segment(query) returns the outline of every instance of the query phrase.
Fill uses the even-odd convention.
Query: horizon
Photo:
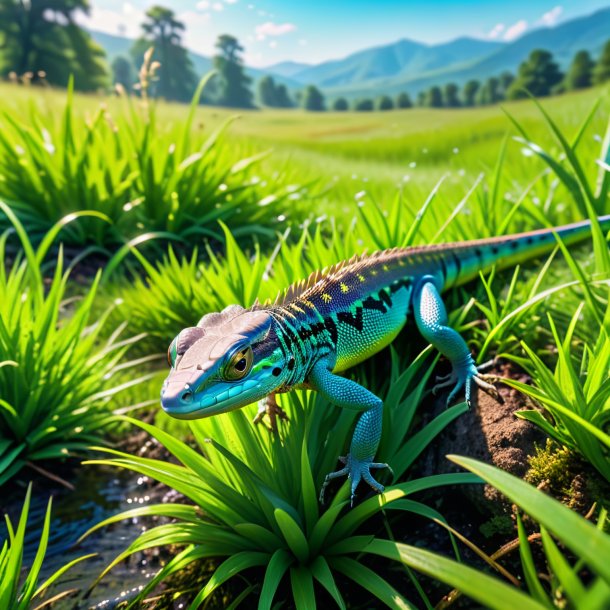
[[[374,4],[357,0],[340,0],[329,5],[312,0],[306,7],[298,5],[283,5],[277,0],[179,0],[170,7],[185,26],[182,44],[192,52],[209,57],[214,55],[214,45],[218,36],[225,33],[235,36],[245,48],[244,63],[250,67],[267,69],[280,63],[290,62],[311,65],[343,59],[362,50],[394,44],[404,40],[430,46],[450,43],[458,39],[467,38],[500,43],[511,43],[526,34],[542,27],[554,27],[572,19],[583,17],[610,6],[608,2],[599,0],[526,2],[519,0],[507,6],[486,0],[470,0],[467,8],[453,0],[417,1],[407,5],[399,0],[383,0]],[[78,21],[90,30],[128,38],[139,38],[145,10],[160,2],[108,0],[93,0],[89,18],[81,14]],[[445,19],[440,23],[431,7],[442,9]],[[366,35],[354,35],[357,26],[366,28]],[[341,18],[342,28],[333,27],[334,18]]]

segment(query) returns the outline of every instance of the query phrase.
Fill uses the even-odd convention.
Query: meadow
[[[604,608],[610,605],[609,536],[610,429],[610,256],[607,238],[595,218],[610,213],[610,99],[607,88],[484,108],[317,114],[294,110],[241,112],[115,97],[108,98],[0,84],[0,477],[10,516],[0,557],[0,607],[32,608],[52,598],[57,608],[86,608],[103,601],[135,608],[317,607],[466,608]],[[591,218],[592,238],[577,249],[559,245],[550,256],[498,274],[493,270],[447,297],[451,321],[463,333],[479,364],[493,357],[503,395],[513,408],[509,421],[526,427],[537,440],[525,448],[520,472],[506,473],[492,456],[441,456],[442,472],[429,467],[432,454],[453,447],[448,440],[461,419],[479,415],[462,402],[446,408],[430,392],[435,374],[446,370],[411,326],[388,348],[348,373],[385,400],[384,430],[378,458],[394,471],[380,476],[387,489],[381,496],[361,487],[356,505],[350,508],[348,483],[331,486],[327,505],[317,502],[321,483],[345,451],[356,414],[335,407],[313,392],[295,391],[279,399],[290,417],[277,435],[251,423],[257,406],[186,424],[169,418],[159,408],[159,389],[167,371],[166,350],[177,333],[209,312],[269,298],[312,272],[365,251],[481,238],[564,224]],[[57,546],[58,533],[66,527],[65,506],[89,505],[99,491],[93,471],[132,477],[143,490],[134,508],[131,496],[95,512],[95,519],[68,518],[79,525]],[[144,579],[130,571],[103,588],[121,564],[153,560],[157,567]],[[460,494],[485,482],[506,500],[498,504],[485,497]],[[109,543],[122,521],[133,525],[130,538]],[[52,490],[58,493],[59,522],[48,499]],[[100,551],[103,564],[88,555]]]

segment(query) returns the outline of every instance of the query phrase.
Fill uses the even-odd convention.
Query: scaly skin
[[[184,329],[171,344],[168,353],[171,370],[161,392],[162,407],[172,416],[184,419],[196,419],[239,408],[260,400],[264,403],[257,420],[268,410],[274,424],[276,415],[284,415],[275,402],[274,394],[304,387],[316,390],[336,405],[362,412],[355,429],[348,456],[340,459],[346,467],[327,476],[321,494],[331,478],[346,475],[351,479],[352,500],[359,481],[363,480],[380,493],[383,489],[369,471],[389,465],[373,462],[380,441],[383,401],[358,383],[336,374],[364,360],[393,341],[412,313],[420,333],[452,362],[452,375],[439,387],[454,386],[448,397],[448,405],[462,388],[470,404],[474,383],[489,391],[495,388],[484,381],[462,337],[448,325],[441,292],[471,280],[494,265],[505,268],[550,251],[557,244],[553,230],[543,230],[511,236],[435,246],[388,250],[352,259],[311,275],[308,279],[292,286],[272,304],[255,304],[249,310],[234,304],[221,312],[204,315],[196,327]],[[590,232],[589,222],[583,222],[554,229],[567,245],[583,240]],[[610,216],[599,219],[605,230],[610,226]]]

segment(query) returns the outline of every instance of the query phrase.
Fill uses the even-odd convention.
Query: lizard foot
[[[454,386],[447,399],[447,406],[449,406],[455,398],[460,390],[464,387],[466,401],[470,407],[472,397],[473,383],[475,384],[500,403],[504,402],[494,385],[485,380],[490,379],[496,379],[496,377],[482,374],[481,371],[489,368],[495,364],[493,360],[477,367],[471,357],[466,363],[453,368],[452,372],[448,375],[443,377],[437,378],[437,383],[432,390],[434,395],[441,389]]]
[[[253,420],[253,424],[257,424],[264,420],[265,415],[267,415],[269,420],[269,425],[267,425],[268,429],[274,433],[278,433],[277,422],[277,418],[285,421],[289,420],[288,416],[282,408],[278,405],[274,394],[272,394],[259,401],[258,411]]]
[[[355,497],[355,490],[362,479],[367,483],[378,493],[382,493],[385,487],[375,480],[370,471],[372,469],[376,469],[387,468],[393,474],[391,467],[386,463],[378,463],[367,460],[359,460],[349,454],[338,458],[346,467],[328,474],[326,477],[321,489],[319,499],[320,503],[324,505],[324,498],[325,490],[331,480],[344,476],[347,476],[351,481],[351,494],[350,499],[352,507]]]

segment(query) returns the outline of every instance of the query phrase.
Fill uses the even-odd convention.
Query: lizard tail
[[[557,244],[555,233],[559,236],[563,243],[568,246],[584,241],[591,233],[591,221],[587,220],[558,227],[487,239],[471,241],[460,244],[449,245],[445,254],[446,277],[445,288],[461,285],[477,277],[480,271],[490,269],[494,264],[499,269],[504,269],[551,252]],[[603,232],[610,230],[610,214],[597,219]]]

